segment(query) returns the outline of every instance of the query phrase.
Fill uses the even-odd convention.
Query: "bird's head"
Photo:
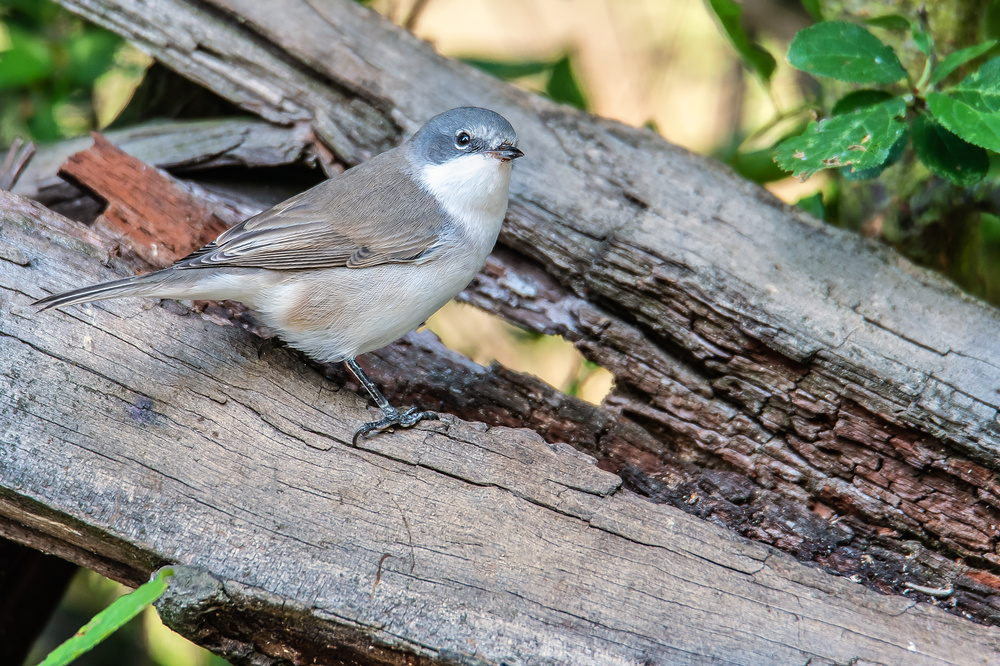
[[[497,113],[486,109],[474,107],[460,107],[435,116],[414,135],[409,143],[409,153],[417,178],[445,209],[460,219],[476,224],[494,221],[506,211],[512,161],[524,155],[517,147],[517,136],[509,122]]]

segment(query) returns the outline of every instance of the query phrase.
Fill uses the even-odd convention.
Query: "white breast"
[[[416,173],[425,190],[435,197],[453,224],[439,248],[424,261],[399,264],[388,264],[362,269],[336,268],[312,271],[272,286],[257,303],[257,308],[266,323],[280,331],[287,342],[320,360],[334,361],[371,351],[390,343],[415,328],[467,286],[481,268],[495,243],[506,212],[511,168],[509,163],[481,155],[465,155],[441,165],[425,167]],[[310,318],[302,319],[301,312],[311,312]]]
[[[469,251],[477,273],[494,245],[507,209],[511,169],[511,164],[483,154],[468,154],[452,159],[442,164],[422,167],[417,174],[421,183],[434,197],[455,223],[461,236]]]

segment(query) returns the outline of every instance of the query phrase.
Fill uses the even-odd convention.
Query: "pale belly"
[[[478,256],[455,259],[439,259],[427,264],[392,264],[360,269],[339,268],[311,271],[275,285],[254,304],[267,325],[277,330],[285,341],[319,361],[328,362],[339,361],[383,347],[416,328],[462,290],[475,276],[482,264]]]

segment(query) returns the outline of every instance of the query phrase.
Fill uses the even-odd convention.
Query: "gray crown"
[[[459,107],[437,115],[427,122],[411,139],[415,154],[421,159],[425,159],[434,164],[441,164],[451,159],[467,154],[516,147],[517,143],[516,133],[508,121],[498,114],[487,109],[476,107]],[[460,137],[463,133],[468,135],[468,144],[460,145],[465,139]]]

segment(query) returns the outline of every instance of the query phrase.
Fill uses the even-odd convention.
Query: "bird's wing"
[[[409,175],[398,169],[387,170],[385,162],[393,156],[383,154],[359,168],[351,169],[227,230],[214,241],[176,263],[177,269],[220,267],[254,267],[275,270],[295,270],[340,267],[357,268],[381,264],[414,261],[431,253],[440,242],[445,218],[431,196],[419,188]]]

